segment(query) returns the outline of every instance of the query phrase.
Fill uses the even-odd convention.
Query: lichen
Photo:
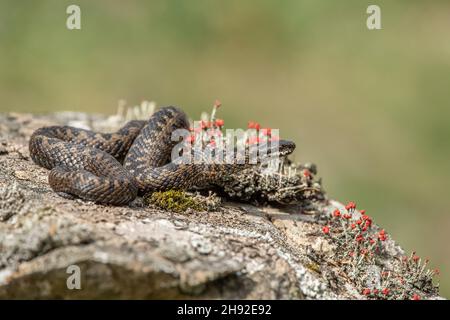
[[[321,200],[325,198],[325,193],[321,185],[321,181],[315,178],[317,171],[315,164],[296,164],[292,163],[287,159],[281,159],[280,163],[273,167],[271,163],[253,167],[240,172],[227,175],[223,178],[219,185],[223,190],[227,197],[240,201],[250,202],[256,204],[264,204],[268,203],[283,204],[289,204],[298,203],[307,200]]]
[[[355,202],[350,202],[343,208],[336,208],[328,217],[326,225],[322,227],[322,233],[336,250],[328,254],[328,258],[323,257],[321,265],[325,266],[329,260],[334,262],[331,268],[337,268],[338,272],[344,274],[367,299],[411,299],[416,300],[438,295],[440,285],[433,283],[433,277],[439,274],[438,270],[428,270],[428,259],[422,260],[414,252],[409,256],[392,252],[393,241],[384,229],[380,229],[373,222],[372,218],[366,214],[364,210],[357,211]]]
[[[17,183],[13,183],[13,184],[6,187],[0,189],[0,221],[6,221],[15,215],[19,213],[24,206],[26,201],[25,193],[23,191]]]

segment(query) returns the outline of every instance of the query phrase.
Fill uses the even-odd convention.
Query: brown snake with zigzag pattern
[[[176,164],[170,161],[172,149],[178,142],[170,140],[172,132],[177,129],[189,129],[189,122],[184,112],[176,107],[165,107],[154,113],[148,121],[131,121],[115,133],[97,133],[92,131],[66,126],[53,126],[40,128],[33,133],[29,142],[30,156],[36,164],[51,170],[49,176],[49,184],[53,190],[66,197],[78,197],[85,200],[106,204],[121,205],[131,202],[137,195],[158,190],[178,189],[183,190],[206,184],[212,184],[224,174],[248,168],[248,165],[236,164]],[[280,155],[286,155],[292,152],[296,146],[293,142],[281,140],[279,144]]]

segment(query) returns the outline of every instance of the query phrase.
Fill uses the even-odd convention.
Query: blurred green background
[[[282,136],[295,140],[298,146],[295,160],[316,162],[330,197],[343,201],[354,200],[380,223],[407,250],[417,250],[418,255],[431,258],[432,266],[441,268],[441,294],[450,297],[450,227],[449,208],[450,170],[450,1],[369,1],[301,0],[217,1],[205,0],[173,1],[104,1],[72,0],[0,1],[0,111],[43,112],[62,110],[115,113],[119,99],[125,99],[131,105],[140,103],[144,99],[154,100],[160,105],[180,105],[195,119],[202,110],[209,111],[214,100],[219,99],[224,104],[218,116],[224,118],[228,127],[244,127],[248,120],[259,121],[262,125],[281,129]],[[370,3],[381,6],[382,30],[369,31],[366,27],[366,8]],[[66,6],[77,3],[81,8],[82,30],[69,31],[66,27]]]

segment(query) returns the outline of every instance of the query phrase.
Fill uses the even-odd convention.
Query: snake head
[[[290,154],[294,151],[296,146],[294,142],[286,140],[279,140],[274,142],[275,141],[247,145],[245,149],[245,153],[239,152],[235,152],[236,158],[236,163],[240,164],[244,164],[244,167],[260,164],[275,160],[277,158],[283,158]]]
[[[267,144],[260,144],[258,147],[260,151],[259,154],[263,157],[262,161],[263,161],[265,157],[270,157],[272,159],[276,157],[282,158],[285,157],[290,154],[294,151],[296,146],[294,142],[293,141],[285,140],[280,140],[275,143],[271,142]]]
[[[283,157],[288,155],[292,153],[295,150],[296,146],[294,142],[293,141],[285,140],[280,140],[279,143],[278,150],[279,156]]]

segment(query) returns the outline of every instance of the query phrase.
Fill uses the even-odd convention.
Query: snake
[[[79,198],[83,200],[109,205],[127,205],[138,196],[157,191],[176,190],[186,190],[207,185],[212,185],[225,175],[242,170],[251,166],[248,162],[243,163],[180,163],[171,160],[172,150],[178,142],[172,140],[172,133],[179,128],[189,130],[190,125],[187,115],[179,107],[169,106],[160,109],[152,114],[148,120],[131,120],[114,133],[103,133],[70,126],[48,126],[37,129],[32,135],[29,142],[30,157],[36,164],[49,170],[48,182],[52,190],[61,196],[72,199]],[[295,143],[288,140],[280,140],[277,152],[282,156],[290,154],[295,148]]]

